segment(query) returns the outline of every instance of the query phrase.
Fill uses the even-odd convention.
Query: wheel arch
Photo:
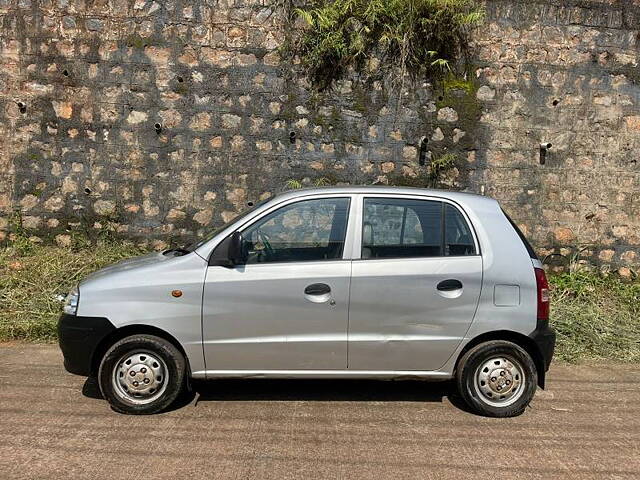
[[[157,336],[166,340],[175,346],[184,357],[186,364],[188,377],[191,371],[189,359],[183,347],[175,337],[166,331],[154,326],[138,324],[124,326],[113,331],[103,339],[94,350],[91,361],[91,375],[97,375],[100,363],[103,357],[109,348],[118,341],[132,335],[144,334]]]
[[[457,371],[458,365],[464,354],[472,348],[482,343],[495,340],[502,340],[511,342],[523,348],[532,358],[536,367],[538,379],[538,386],[543,389],[545,388],[545,376],[546,372],[544,358],[539,348],[531,338],[523,334],[508,330],[498,330],[484,333],[475,337],[466,344],[459,354],[455,364],[454,375]]]

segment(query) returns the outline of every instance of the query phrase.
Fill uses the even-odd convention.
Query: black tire
[[[481,415],[493,417],[512,417],[522,414],[534,396],[537,386],[537,371],[532,358],[523,348],[511,342],[496,340],[482,343],[470,349],[459,361],[456,373],[456,384],[460,395],[473,412]],[[476,375],[480,374],[479,369],[493,358],[502,358],[509,362],[516,362],[522,370],[524,380],[520,379],[520,386],[518,390],[514,390],[512,397],[517,398],[513,403],[501,406],[495,404],[502,402],[509,403],[508,394],[506,400],[499,398],[500,393],[491,391],[487,394],[482,393],[481,388],[489,389],[480,385],[481,381],[476,382]],[[494,402],[487,398],[489,394],[496,396]],[[509,389],[509,386],[501,385],[500,389]]]
[[[108,349],[101,361],[98,373],[98,382],[103,396],[109,403],[114,410],[121,413],[142,415],[158,413],[164,410],[174,402],[186,385],[186,362],[184,357],[174,345],[165,339],[153,335],[139,334],[121,339]],[[128,401],[125,390],[114,385],[114,376],[121,372],[114,372],[121,360],[129,355],[137,355],[146,360],[145,352],[160,360],[157,364],[161,365],[162,371],[166,370],[166,374],[150,379],[155,383],[157,378],[161,378],[154,396],[158,396],[147,403],[139,404],[140,399]],[[154,395],[149,394],[145,401],[150,400]],[[131,369],[135,372],[135,363]],[[149,368],[150,375],[154,375]],[[122,367],[127,368],[124,362]],[[141,372],[140,367],[137,372]]]

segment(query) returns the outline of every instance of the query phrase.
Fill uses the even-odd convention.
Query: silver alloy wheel
[[[479,366],[474,375],[475,387],[482,401],[487,404],[494,407],[505,407],[513,404],[521,397],[525,389],[525,381],[524,370],[519,362],[510,357],[501,356],[491,358]]]
[[[137,351],[124,354],[114,366],[112,376],[112,383],[116,394],[123,400],[129,403],[140,405],[151,403],[162,395],[168,386],[168,370],[164,361],[155,354],[148,351]]]

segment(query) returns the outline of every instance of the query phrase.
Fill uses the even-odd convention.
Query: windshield
[[[213,238],[229,226],[237,221],[241,218],[249,214],[266,203],[269,200],[264,200],[259,202],[248,209],[240,213],[227,222],[221,226],[205,234],[203,238],[197,242],[191,243],[182,249],[188,252],[192,252]]]

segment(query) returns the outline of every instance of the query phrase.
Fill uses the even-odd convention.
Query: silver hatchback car
[[[472,410],[483,415],[503,417],[521,414],[544,379],[553,354],[556,335],[549,326],[548,284],[541,264],[524,236],[493,199],[469,194],[407,188],[347,187],[291,191],[259,204],[194,245],[123,261],[88,276],[68,295],[59,324],[59,340],[68,372],[97,378],[103,395],[116,411],[135,414],[155,413],[167,408],[190,383],[189,379],[215,379],[224,377],[315,378],[419,378],[427,380],[455,380],[459,393]]]

